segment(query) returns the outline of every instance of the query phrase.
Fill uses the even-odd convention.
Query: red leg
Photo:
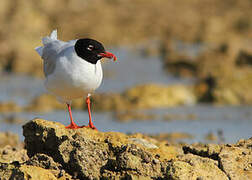
[[[97,128],[93,125],[92,120],[91,114],[90,101],[89,95],[90,96],[89,94],[86,99],[86,103],[88,108],[89,120],[89,125],[87,126],[83,126],[86,127],[97,130]]]
[[[76,129],[81,127],[79,126],[77,126],[73,120],[72,115],[71,108],[70,104],[67,103],[68,110],[70,118],[71,123],[69,124],[71,125],[66,126],[66,128],[71,129]]]

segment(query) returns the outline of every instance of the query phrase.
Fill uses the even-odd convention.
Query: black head
[[[76,52],[78,56],[87,61],[93,64],[96,64],[98,60],[99,60],[103,57],[102,56],[98,54],[103,53],[105,53],[105,50],[103,46],[100,42],[96,41],[97,40],[90,39],[86,38],[88,39],[81,39],[77,40],[75,45],[74,47]]]

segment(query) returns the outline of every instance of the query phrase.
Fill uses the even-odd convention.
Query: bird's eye
[[[94,47],[93,45],[89,45],[87,48],[87,50],[91,51],[95,48]]]

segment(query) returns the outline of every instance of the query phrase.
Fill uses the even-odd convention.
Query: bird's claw
[[[90,125],[86,126],[81,126],[81,128],[89,128],[95,130],[99,131],[98,130],[95,126],[93,126],[91,127]]]
[[[65,126],[65,128],[70,129],[76,129],[81,128],[81,127],[77,125],[74,123],[75,124],[71,124],[67,126]]]

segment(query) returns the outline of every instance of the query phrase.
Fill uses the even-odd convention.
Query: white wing
[[[69,47],[74,45],[76,41],[77,40],[73,40],[68,42],[61,41],[57,39],[57,30],[53,30],[49,37],[47,36],[43,38],[42,39],[43,46],[37,47],[35,49],[40,56],[41,56],[44,61],[44,72],[45,76],[51,75],[50,74],[54,71],[56,64],[56,62],[60,55],[60,52]]]

